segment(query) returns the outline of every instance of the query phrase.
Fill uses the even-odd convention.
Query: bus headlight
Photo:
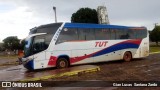
[[[25,63],[31,60],[33,60],[33,58],[23,58],[21,59],[23,64],[24,63]]]

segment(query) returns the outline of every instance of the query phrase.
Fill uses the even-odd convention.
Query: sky
[[[23,39],[23,38],[27,37],[28,34],[30,29],[36,26],[42,25],[45,24],[54,23],[55,21],[54,15],[53,6],[55,6],[57,11],[57,18],[58,22],[70,22],[71,18],[71,15],[76,12],[79,8],[83,8],[87,7],[95,9],[99,6],[106,6],[109,18],[110,24],[116,25],[137,26],[143,26],[147,27],[148,30],[152,30],[154,28],[154,24],[156,23],[160,23],[160,11],[159,13],[160,5],[160,0],[0,0],[0,42],[2,42],[4,38],[8,37],[9,36],[18,36],[19,39]]]

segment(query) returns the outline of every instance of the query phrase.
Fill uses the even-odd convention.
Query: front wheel
[[[56,64],[57,68],[65,68],[69,66],[68,62],[66,58],[59,58],[57,62],[57,66]]]
[[[128,51],[124,53],[123,60],[126,61],[131,61],[132,60],[132,56],[131,52],[128,52]]]

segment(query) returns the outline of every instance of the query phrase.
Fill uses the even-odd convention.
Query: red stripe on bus
[[[53,56],[51,56],[48,63],[49,66],[55,66],[56,65],[57,57]]]
[[[103,50],[104,49],[101,50],[87,55],[76,57],[70,57],[70,62],[71,64],[85,59],[90,57],[96,53],[97,53]],[[131,43],[135,44],[140,45],[140,44],[142,40],[143,39],[136,39],[134,40],[129,40],[118,43],[116,44],[127,43]],[[49,66],[56,66],[57,57],[55,56],[51,56],[48,63]],[[114,45],[116,45],[115,43]],[[108,47],[107,46],[107,48],[108,48]]]

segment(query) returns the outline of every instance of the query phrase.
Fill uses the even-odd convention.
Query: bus
[[[52,67],[63,68],[67,67],[71,65],[83,64],[92,63],[103,62],[107,61],[120,60],[129,61],[135,58],[144,58],[148,56],[149,54],[149,35],[147,29],[144,27],[125,26],[115,25],[97,24],[75,23],[51,23],[53,24],[42,25],[38,27],[32,28],[29,33],[29,34],[25,40],[24,57],[21,59],[23,63],[23,66],[29,70],[32,70],[48,68]]]

